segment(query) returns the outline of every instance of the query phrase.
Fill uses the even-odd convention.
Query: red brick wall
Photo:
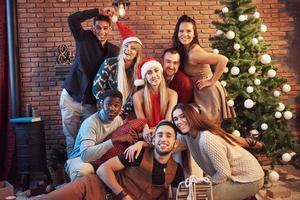
[[[57,46],[63,43],[69,46],[74,50],[74,41],[69,30],[67,23],[67,16],[71,13],[89,8],[111,6],[111,0],[70,0],[70,3],[62,3],[58,0],[17,0],[20,53],[21,90],[22,108],[27,103],[31,104],[37,109],[39,114],[45,119],[46,138],[47,149],[51,148],[59,143],[64,143],[64,137],[62,133],[60,111],[58,105],[62,82],[55,77],[54,68],[56,62]],[[132,26],[136,31],[139,37],[143,41],[145,48],[144,53],[160,58],[163,49],[171,45],[171,39],[173,31],[177,18],[182,14],[187,14],[196,19],[201,40],[201,45],[211,52],[208,37],[216,32],[210,21],[218,19],[213,10],[222,8],[217,1],[211,0],[166,1],[146,0],[130,0],[131,4],[126,14],[127,18],[126,23]],[[268,27],[268,32],[264,34],[265,39],[271,44],[269,51],[273,59],[277,61],[281,75],[289,79],[292,89],[288,96],[282,97],[292,104],[292,108],[296,109],[295,98],[299,94],[300,89],[299,82],[295,81],[299,78],[299,74],[295,73],[296,65],[292,66],[287,65],[287,62],[290,58],[289,54],[291,41],[295,38],[295,19],[288,14],[284,1],[276,0],[254,0],[265,23]],[[118,45],[120,40],[115,26],[111,41]]]

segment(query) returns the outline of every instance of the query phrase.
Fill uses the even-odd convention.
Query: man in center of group
[[[193,83],[191,79],[179,69],[180,65],[180,56],[178,52],[175,48],[169,48],[164,51],[163,56],[163,73],[168,87],[176,91],[178,95],[178,102],[187,103],[191,103],[193,100]]]

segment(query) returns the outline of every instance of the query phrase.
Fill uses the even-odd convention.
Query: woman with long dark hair
[[[173,36],[173,47],[177,49],[180,54],[182,70],[193,80],[194,86],[194,101],[207,118],[220,125],[223,119],[235,117],[236,116],[233,108],[229,107],[226,100],[227,93],[220,83],[219,80],[227,64],[228,60],[225,56],[206,52],[199,44],[196,23],[192,18],[186,15],[183,15],[178,19]],[[210,65],[215,65],[215,70],[212,72]]]
[[[178,135],[177,139],[178,145],[177,149],[182,150],[188,148],[192,156],[201,169],[208,175],[211,177],[211,180],[214,185],[213,190],[214,199],[230,200],[243,199],[251,196],[258,192],[263,185],[264,179],[264,173],[256,158],[243,148],[240,146],[244,146],[243,140],[238,139],[226,132],[217,125],[203,116],[191,105],[179,103],[173,108],[172,115],[172,119],[180,134]]]

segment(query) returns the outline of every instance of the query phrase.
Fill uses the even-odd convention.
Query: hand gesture
[[[153,134],[155,127],[154,127],[150,129],[147,127],[146,126],[143,130],[143,137],[144,141],[148,142],[146,143],[150,143],[152,142]]]
[[[115,9],[112,7],[106,7],[102,9],[102,14],[107,16],[112,17],[115,13]]]
[[[120,110],[119,115],[121,116],[124,112],[124,108],[122,107]]]
[[[203,88],[208,87],[212,85],[212,82],[210,78],[205,79],[197,80],[196,83],[195,83],[198,90],[202,90]]]
[[[130,146],[124,151],[125,157],[125,158],[129,160],[129,162],[133,162],[139,155],[143,147],[143,146],[145,143],[144,141],[140,141]]]

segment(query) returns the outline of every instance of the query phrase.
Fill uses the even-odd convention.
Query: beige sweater
[[[216,184],[224,182],[228,179],[230,179],[235,182],[245,183],[250,182],[256,181],[264,177],[264,173],[260,165],[254,156],[247,151],[243,148],[237,145],[231,145],[219,136],[215,135],[208,131],[201,131],[195,139],[188,135],[178,135],[179,148],[187,147],[191,153],[194,159],[201,169],[210,176],[213,183]]]

